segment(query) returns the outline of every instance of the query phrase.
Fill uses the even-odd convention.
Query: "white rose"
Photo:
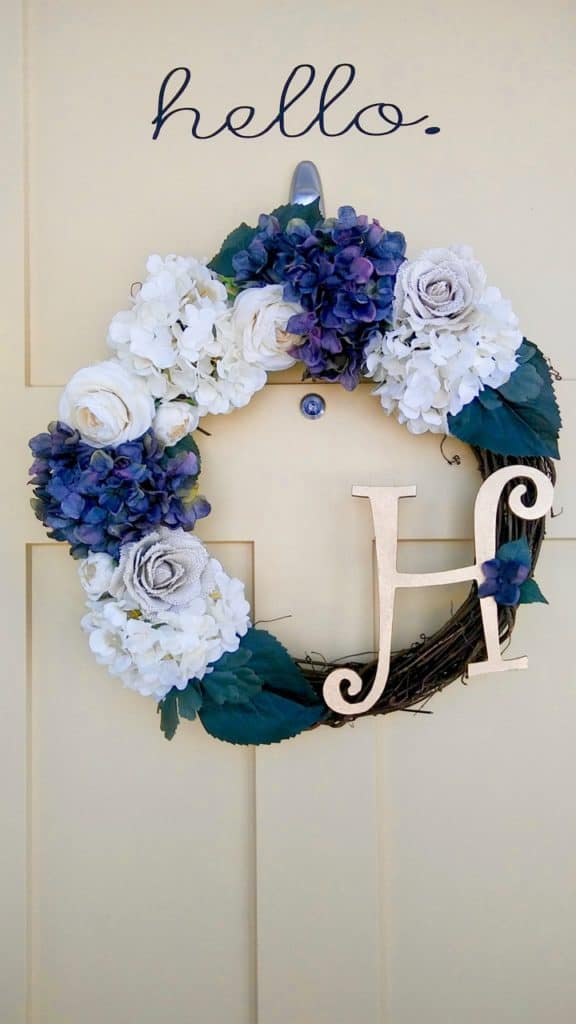
[[[162,402],[157,410],[153,423],[153,429],[160,441],[167,446],[174,445],[197,428],[199,417],[198,408],[182,401]]]
[[[266,285],[261,288],[249,288],[241,292],[235,300],[232,316],[244,357],[248,362],[256,364],[268,371],[283,370],[293,365],[297,360],[287,352],[301,341],[300,336],[288,333],[285,329],[291,316],[302,312],[301,305],[283,300],[283,286],[279,285]]]
[[[486,287],[486,276],[482,265],[474,259],[470,249],[463,247],[429,249],[414,260],[403,263],[398,272],[395,289],[395,318],[400,321],[408,320],[414,330],[441,330],[460,331],[476,324],[480,316],[478,307]]]
[[[120,561],[110,584],[110,592],[120,598],[127,592],[142,612],[155,614],[188,607],[198,598],[204,596],[203,574],[208,565],[209,557],[207,550],[199,540],[183,530],[161,527],[135,542],[122,545]]]
[[[59,409],[60,420],[77,430],[86,443],[96,448],[111,445],[116,446],[124,442],[141,436],[150,427],[154,413],[154,402],[142,379],[130,373],[117,360],[110,360],[79,370],[68,383],[61,397]]]
[[[81,583],[88,597],[94,600],[98,600],[109,591],[113,574],[116,567],[115,563],[111,556],[105,553],[90,553],[88,557],[80,562],[78,570]]]

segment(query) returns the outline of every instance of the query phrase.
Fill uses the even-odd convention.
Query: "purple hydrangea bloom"
[[[31,502],[34,512],[47,528],[50,538],[70,543],[72,557],[83,558],[90,552],[105,552],[118,559],[121,543],[137,540],[159,523],[171,528],[192,529],[197,520],[210,514],[210,506],[205,498],[195,495],[194,491],[200,471],[200,457],[194,442],[188,439],[171,448],[164,448],[151,430],[141,437],[118,446],[95,449],[81,440],[79,433],[63,423],[50,423],[48,431],[32,438],[29,443],[34,459],[30,472],[35,497]]]
[[[236,283],[242,288],[277,283],[284,285],[284,299],[301,304],[305,313],[295,315],[288,322],[287,331],[305,336],[304,343],[292,350],[292,355],[306,365],[307,376],[340,382],[348,389],[354,388],[359,380],[364,360],[364,352],[373,330],[391,323],[395,280],[398,269],[405,257],[405,238],[400,232],[387,232],[378,222],[356,214],[352,207],[341,207],[336,219],[321,221],[312,229],[302,220],[291,220],[283,231],[276,216],[261,215],[258,228],[248,248],[233,256]]]
[[[505,559],[497,557],[482,563],[482,569],[486,580],[478,588],[478,593],[481,598],[493,596],[499,605],[508,606],[514,606],[519,603],[521,595],[520,585],[526,581],[530,572],[530,565],[523,561],[516,559]]]

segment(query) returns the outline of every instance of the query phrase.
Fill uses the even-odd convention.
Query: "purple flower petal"
[[[496,595],[498,588],[497,579],[489,579],[478,586],[478,594],[480,598],[484,598]]]
[[[499,559],[494,558],[483,563],[481,567],[486,578],[497,578],[500,574],[501,563]]]

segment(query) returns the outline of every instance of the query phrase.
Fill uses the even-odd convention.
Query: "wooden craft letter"
[[[531,505],[523,504],[522,499],[527,489],[525,483],[517,483],[507,498],[510,511],[521,519],[534,520],[544,516],[552,505],[553,485],[545,474],[530,466],[515,465],[502,468],[486,479],[477,494],[474,515],[475,563],[459,569],[420,573],[399,573],[397,567],[398,523],[400,498],[416,496],[416,486],[392,487],[353,486],[353,495],[368,498],[371,506],[375,533],[379,599],[379,650],[377,670],[370,691],[359,701],[349,700],[362,692],[362,680],[358,673],[347,667],[335,669],[326,678],[323,689],[324,700],[331,709],[342,715],[358,715],[370,710],[383,694],[389,674],[394,601],[396,588],[434,586],[483,579],[481,564],[495,556],[497,511],[504,487],[515,478],[533,481],[536,497]],[[468,664],[468,676],[527,667],[527,658],[502,659],[500,648],[497,604],[493,597],[479,599],[487,654],[486,660]]]

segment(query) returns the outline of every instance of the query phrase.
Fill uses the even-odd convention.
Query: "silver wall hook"
[[[316,166],[313,162],[305,160],[298,163],[293,174],[290,190],[290,203],[308,205],[318,198],[320,211],[324,217],[324,203],[321,180]]]

